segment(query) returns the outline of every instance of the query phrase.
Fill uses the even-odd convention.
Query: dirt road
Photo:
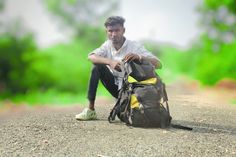
[[[61,108],[41,108],[31,109],[25,108],[17,112],[11,111],[0,114],[0,156],[4,157],[13,156],[20,156],[24,157],[31,156],[53,156],[57,157],[64,156],[74,156],[79,157],[94,156],[125,157],[162,156],[166,157],[181,156],[211,156],[209,157],[236,156],[236,105],[229,105],[221,92],[193,92],[191,88],[183,86],[179,88],[175,86],[169,86],[167,90],[169,94],[169,103],[174,123],[193,127],[193,131],[187,131],[173,128],[165,129],[148,129],[128,127],[118,121],[112,125],[107,122],[107,117],[113,104],[113,100],[106,100],[102,99],[98,101],[97,112],[100,120],[87,122],[75,121],[74,116],[83,108],[76,106]],[[231,92],[224,95],[234,94]]]

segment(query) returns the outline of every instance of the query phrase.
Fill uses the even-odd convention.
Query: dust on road
[[[128,127],[118,120],[112,124],[108,124],[107,117],[115,101],[108,99],[101,99],[97,103],[97,111],[99,120],[86,122],[82,121],[76,121],[74,116],[83,109],[78,106],[55,108],[43,107],[33,108],[23,107],[5,110],[0,116],[0,136],[0,156],[6,157],[11,156],[56,156],[74,156],[78,157],[95,156],[125,156],[123,157],[162,156],[169,157],[176,156],[232,156],[236,156],[236,105],[229,105],[227,99],[231,99],[230,92],[225,94],[225,91],[219,91],[215,93],[210,91],[201,91],[184,86],[169,86],[167,90],[169,94],[169,103],[174,123],[193,127],[193,131],[187,131],[173,128],[163,129],[148,129]]]

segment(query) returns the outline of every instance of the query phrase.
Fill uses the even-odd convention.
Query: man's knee
[[[101,73],[106,71],[107,69],[106,65],[100,64],[94,64],[92,69],[92,73]]]

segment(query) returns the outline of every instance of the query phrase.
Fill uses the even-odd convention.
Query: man
[[[92,52],[88,55],[88,59],[94,64],[94,66],[91,72],[91,75],[89,83],[88,94],[89,106],[83,110],[83,112],[75,116],[77,120],[92,120],[97,119],[97,117],[94,106],[95,102],[96,93],[98,85],[99,79],[105,87],[110,93],[113,97],[118,98],[118,92],[121,81],[119,78],[119,71],[121,71],[121,61],[142,60],[147,60],[151,62],[156,68],[161,68],[161,64],[158,58],[156,58],[153,54],[148,51],[142,46],[135,42],[128,40],[124,37],[125,30],[124,26],[125,18],[118,16],[111,16],[105,21],[105,25],[106,31],[108,38],[108,40],[103,43],[103,45]]]

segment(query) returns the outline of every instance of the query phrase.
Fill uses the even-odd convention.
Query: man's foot
[[[97,116],[95,110],[92,110],[88,108],[86,108],[79,114],[77,114],[75,118],[77,119],[75,120],[96,120],[97,118]]]

